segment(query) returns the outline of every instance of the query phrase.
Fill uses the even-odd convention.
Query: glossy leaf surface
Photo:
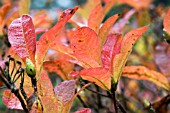
[[[168,80],[165,76],[160,73],[149,69],[143,66],[126,66],[124,69],[122,74],[124,74],[122,75],[133,79],[142,80],[148,80],[158,85],[159,86],[160,86],[166,89],[167,90],[169,90],[170,88]]]
[[[27,59],[25,58],[30,58],[32,62],[36,62],[35,61],[34,57],[35,59],[36,42],[36,38],[35,34],[34,25],[33,25],[31,17],[28,15],[23,15],[22,17],[14,20],[10,25],[8,31],[8,37],[9,41],[11,44],[13,48],[20,58],[24,61]]]
[[[74,80],[68,80],[70,81],[65,81],[56,86],[54,89],[55,94],[58,101],[58,113],[69,113],[69,112],[71,105],[72,102],[70,102],[75,93],[76,84]]]
[[[110,71],[104,68],[100,67],[98,68],[90,68],[80,71],[79,75],[85,80],[87,80],[91,82],[93,82],[102,88],[106,90],[109,90],[111,87],[111,76],[110,78],[111,74]]]
[[[77,7],[73,7],[75,8],[65,10],[60,17],[58,21],[55,26],[50,29],[50,30],[46,32],[41,36],[39,41],[37,42],[36,57],[36,66],[38,74],[39,74],[40,71],[43,63],[43,61],[45,57],[46,53],[48,50],[52,41],[54,40],[61,29],[66,23],[73,15],[76,11],[79,8]]]

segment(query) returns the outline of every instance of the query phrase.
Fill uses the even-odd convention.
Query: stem
[[[80,101],[82,104],[84,108],[88,108],[88,104],[87,106],[86,104],[82,99],[80,95],[77,95],[77,97]]]
[[[112,100],[114,104],[115,112],[116,113],[118,113],[118,109],[117,102],[115,94],[115,90],[113,93],[112,91]]]

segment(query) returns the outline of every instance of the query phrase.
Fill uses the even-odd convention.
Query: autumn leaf
[[[104,16],[103,13],[103,9],[101,5],[102,4],[98,4],[91,12],[88,18],[88,27],[92,29],[97,33],[98,33],[99,28]]]
[[[163,21],[164,29],[170,36],[170,8],[168,8],[168,9],[165,16]]]
[[[3,93],[3,97],[2,98],[3,102],[5,105],[7,107],[11,109],[19,109],[23,110],[23,109],[20,102],[16,96],[12,93],[11,92],[10,90],[5,90]]]
[[[73,70],[74,66],[74,64],[69,62],[68,56],[64,55],[63,56],[58,58],[54,60],[47,61],[43,63],[43,68],[48,71],[50,72],[54,72],[58,74],[63,80],[67,80],[69,79],[68,74]]]
[[[102,88],[106,90],[109,90],[111,87],[111,74],[109,70],[101,67],[97,67],[99,68],[91,68],[85,69],[81,71],[80,71],[79,75],[85,80],[87,80],[91,82],[93,82]]]
[[[40,71],[42,67],[43,61],[48,50],[52,41],[56,38],[57,34],[60,32],[61,28],[65,25],[67,21],[71,18],[78,8],[77,6],[71,9],[68,9],[63,12],[55,26],[50,29],[50,30],[46,32],[42,35],[37,43],[36,54],[36,67],[37,73],[39,76]]]
[[[23,14],[28,14],[29,12],[30,4],[30,0],[20,0],[19,5],[19,10],[20,16],[25,15]]]
[[[106,39],[109,31],[110,29],[118,18],[120,16],[117,14],[115,15],[114,15],[109,18],[104,22],[102,26],[99,30],[98,36],[99,38],[100,46],[102,47],[104,42],[105,42]]]
[[[22,17],[14,20],[10,25],[8,29],[8,37],[9,41],[11,44],[13,48],[20,58],[25,62],[26,58],[30,58],[32,62],[35,62],[35,56],[36,42],[36,38],[35,34],[34,25],[33,25],[31,17],[27,15],[23,15]]]
[[[109,34],[105,43],[102,49],[101,60],[102,62],[102,66],[107,69],[111,71],[112,74],[113,72],[113,65],[114,57],[120,52],[121,44],[122,37],[121,34]]]
[[[151,3],[153,0],[136,0],[138,1],[132,0],[119,0],[120,3],[127,4],[135,8],[136,9],[148,8]]]
[[[120,53],[117,55],[115,57],[113,63],[114,61],[113,66],[114,71],[113,74],[114,82],[117,83],[121,75],[121,73],[126,62],[128,57],[129,56],[131,51],[132,51],[132,48],[134,44],[142,35],[148,28],[148,26],[146,26],[136,29],[133,30],[127,33],[122,40],[121,45]]]
[[[149,69],[143,66],[125,66],[125,68],[123,70],[122,75],[127,77],[130,78],[140,80],[147,80],[152,82],[159,86],[163,87],[164,89],[169,90],[170,88],[168,80],[165,76],[160,73]]]
[[[91,109],[87,108],[83,108],[79,110],[73,113],[92,113]]]
[[[103,11],[105,17],[114,5],[115,5],[116,1],[114,0],[104,0],[107,1],[104,7],[103,6]]]
[[[97,35],[93,30],[87,27],[83,27],[81,28],[80,28],[74,33],[71,44],[70,44],[72,51],[73,49],[72,58],[73,56],[76,60],[80,61],[85,68],[95,67],[99,67],[100,65],[99,66],[100,60],[100,54],[101,54],[99,42]]]
[[[47,112],[52,113],[56,113],[56,112],[58,109],[58,103],[56,97],[54,93],[52,84],[50,79],[44,70],[43,69],[39,80],[37,83],[38,91],[38,95],[40,99],[42,102],[43,108],[43,112],[45,113],[49,113]]]
[[[167,76],[170,76],[170,69],[169,71],[170,67],[170,59],[169,61],[170,57],[170,48],[169,44],[164,42],[165,43],[161,43],[156,46],[155,50],[154,59],[157,65],[162,73]]]
[[[58,101],[58,113],[69,113],[69,111],[71,107],[72,102],[70,102],[75,93],[76,84],[74,80],[67,80],[69,81],[65,81],[56,86],[54,89],[55,94]]]

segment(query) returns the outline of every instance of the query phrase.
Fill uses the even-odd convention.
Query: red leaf
[[[88,21],[88,27],[89,27],[95,31],[97,34],[101,23],[103,19],[103,9],[101,5],[102,4],[98,4],[92,11],[89,16]]]
[[[89,108],[83,108],[79,110],[73,113],[92,113],[91,109]]]
[[[48,71],[51,72],[55,72],[60,76],[62,76],[60,77],[64,80],[68,80],[69,79],[68,74],[73,70],[74,66],[74,64],[69,62],[68,59],[68,57],[64,55],[62,56],[64,57],[60,57],[54,60],[44,62],[43,64],[43,68]]]
[[[70,81],[65,81],[56,86],[54,89],[55,94],[58,101],[58,103],[59,107],[58,112],[67,113],[69,110],[71,106],[71,103],[69,103],[71,100],[75,93],[76,84],[74,80],[68,80]]]
[[[124,69],[122,74],[124,74],[122,75],[133,79],[142,80],[148,80],[158,85],[159,86],[160,86],[166,89],[167,90],[169,90],[170,88],[168,80],[165,76],[160,73],[149,69],[143,66],[126,66]]]
[[[103,67],[109,69],[113,74],[113,62],[115,55],[119,53],[120,52],[121,44],[122,36],[119,34],[110,34],[107,39],[102,49],[102,53],[101,58]]]
[[[163,21],[164,28],[166,32],[170,35],[170,7],[167,11]]]
[[[155,58],[156,59],[154,59],[159,68],[164,75],[169,76],[170,76],[170,69],[169,71],[170,67],[170,59],[169,61],[170,57],[170,47],[168,43],[162,43],[158,45],[157,45],[155,49],[155,56],[154,54]]]
[[[8,37],[9,41],[14,49],[15,51],[24,62],[26,58],[30,58],[33,63],[35,62],[35,56],[36,42],[36,38],[35,34],[34,25],[33,25],[31,17],[27,15],[23,15],[22,17],[14,20],[10,25],[8,31]]]
[[[146,27],[142,27],[131,31],[125,35],[122,41],[121,46],[120,53],[117,55],[115,57],[113,63],[114,61],[113,65],[113,69],[114,69],[113,73],[114,81],[117,83],[119,79],[122,72],[122,70],[127,60],[128,56],[129,56],[131,51],[134,44],[142,35],[148,28],[148,26],[144,26]]]
[[[36,57],[36,68],[38,73],[38,75],[40,71],[43,63],[43,61],[48,50],[51,43],[55,38],[58,33],[60,32],[61,28],[65,25],[67,21],[71,18],[78,8],[79,7],[73,7],[75,8],[65,10],[60,17],[60,18],[56,25],[53,27],[48,31],[41,36],[39,41],[37,42]]]
[[[116,15],[114,15],[107,19],[99,30],[99,34],[98,35],[101,48],[106,39],[109,31],[110,29],[118,18],[119,17],[117,13]]]
[[[2,98],[3,102],[6,106],[7,107],[11,109],[19,109],[23,110],[23,109],[20,102],[16,96],[12,93],[11,92],[10,90],[5,90],[3,93],[3,97]]]
[[[104,68],[99,67],[97,68],[91,68],[85,69],[81,71],[79,72],[81,73],[79,73],[82,78],[91,82],[93,82],[102,88],[106,90],[109,90],[111,87],[111,76],[110,78],[111,74],[110,71]]]
[[[78,29],[73,36],[72,40],[71,45],[70,45],[73,51],[72,57],[73,56],[76,60],[80,61],[85,68],[94,67],[99,67],[100,65],[99,66],[100,60],[100,54],[101,54],[98,37],[97,36],[95,32],[89,28],[87,27],[83,27],[79,29]]]

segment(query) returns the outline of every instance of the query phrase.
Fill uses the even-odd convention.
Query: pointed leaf
[[[128,56],[129,56],[131,51],[134,44],[142,35],[148,28],[148,26],[144,26],[146,27],[142,27],[131,31],[125,35],[122,41],[121,45],[120,54],[116,55],[115,57],[113,66],[114,70],[113,79],[114,77],[114,82],[117,83],[121,75],[122,71],[123,68],[127,60]]]
[[[48,71],[51,72],[55,72],[64,80],[68,80],[69,79],[68,75],[72,70],[73,72],[74,67],[74,64],[69,62],[67,59],[67,56],[63,56],[63,57],[58,58],[54,60],[44,62],[43,64],[43,68]]]
[[[114,15],[107,19],[99,30],[99,34],[98,35],[101,48],[104,43],[107,37],[108,33],[110,29],[118,18],[119,17],[117,13],[116,15]]]
[[[97,34],[101,23],[103,19],[103,9],[101,5],[102,4],[98,4],[92,11],[89,16],[88,21],[88,27],[89,27],[95,31]]]
[[[19,3],[19,10],[20,16],[21,16],[25,14],[29,14],[30,2],[30,0],[20,0]]]
[[[89,108],[83,108],[79,110],[73,113],[92,113],[91,109]]]
[[[73,52],[72,56],[76,58],[76,60],[80,61],[85,68],[94,67],[99,67],[100,65],[99,66],[100,60],[100,52],[101,52],[100,50],[99,41],[97,36],[95,32],[89,28],[87,27],[82,27],[77,30],[73,36],[71,44],[71,49],[72,47]]]
[[[65,81],[56,86],[54,89],[55,94],[58,101],[58,113],[69,113],[69,111],[72,103],[73,102],[69,103],[73,96],[74,96],[75,92],[76,85],[75,80],[68,80],[70,81]]]
[[[103,9],[104,15],[105,17],[111,9],[113,7],[116,2],[115,0],[107,0],[107,3],[106,4]],[[106,1],[106,0],[105,0],[105,1]]]
[[[166,32],[170,35],[170,7],[167,11],[163,21],[164,28]]]
[[[11,44],[13,48],[20,58],[21,58],[24,62],[26,58],[30,58],[32,62],[35,62],[35,57],[36,41],[35,32],[31,17],[28,15],[23,15],[22,17],[14,20],[10,25],[8,31],[8,37],[9,41]]]
[[[7,108],[14,109],[19,109],[23,110],[23,109],[20,102],[16,96],[12,93],[11,92],[10,90],[5,90],[3,93],[3,97],[2,98],[3,102],[6,106]]]
[[[111,74],[110,71],[104,68],[98,67],[100,68],[90,68],[80,71],[79,75],[84,79],[89,81],[92,82],[93,82],[97,85],[106,90],[109,90],[111,87],[111,76],[110,78]]]
[[[159,86],[160,86],[166,89],[167,90],[169,90],[170,88],[168,80],[165,76],[160,73],[149,69],[143,66],[126,66],[123,70],[123,74],[122,72],[123,76],[125,76],[133,79],[142,80],[147,80],[152,82]]]
[[[107,38],[107,39],[102,49],[101,59],[102,61],[102,66],[105,68],[109,69],[111,72],[112,74],[113,72],[113,63],[115,55],[119,53],[120,52],[121,44],[122,37],[121,34],[110,34]]]
[[[43,63],[44,57],[45,59],[45,54],[46,54],[52,41],[54,40],[56,36],[64,25],[65,25],[67,21],[71,18],[78,8],[79,7],[73,7],[75,8],[65,10],[60,17],[60,18],[56,25],[53,27],[48,31],[41,36],[39,41],[37,43],[36,58],[36,65],[37,73],[38,75],[40,71]]]
[[[49,113],[47,112],[52,113],[56,113],[56,112],[58,109],[58,105],[56,97],[54,93],[52,84],[50,79],[44,70],[43,69],[39,80],[37,83],[38,91],[38,95],[42,102],[43,108],[44,108],[43,111],[45,113]]]

